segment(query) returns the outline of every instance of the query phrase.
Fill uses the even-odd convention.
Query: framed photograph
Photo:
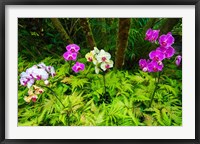
[[[154,0],[149,1],[145,0],[105,1],[76,0],[46,1],[7,0],[1,2],[0,32],[1,54],[1,70],[0,143],[105,143],[129,143],[142,144],[146,143],[193,144],[200,144],[199,129],[199,93],[198,89],[199,81],[199,46],[200,4],[199,0],[162,1]]]

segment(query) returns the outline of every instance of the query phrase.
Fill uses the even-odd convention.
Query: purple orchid
[[[167,48],[171,46],[174,42],[174,38],[171,33],[170,31],[167,35],[161,35],[159,39],[159,43],[161,47],[163,47]]]
[[[40,69],[41,68],[46,69],[47,66],[42,62],[37,65]]]
[[[166,58],[170,59],[175,53],[175,49],[173,47],[169,46],[168,48],[163,47],[159,47],[155,50],[160,51],[164,54],[164,58]]]
[[[145,40],[147,40],[153,43],[154,42],[158,39],[159,34],[160,30],[152,30],[151,28],[147,30]]]
[[[76,61],[77,55],[77,53],[73,52],[75,53],[69,52],[68,51],[64,53],[63,56],[66,61],[71,61],[69,60]]]
[[[47,72],[43,69],[35,69],[32,74],[33,77],[37,80],[42,80],[40,79],[44,80],[47,80],[49,76]]]
[[[74,44],[70,44],[66,46],[67,51],[73,53],[79,53],[77,52],[81,49],[80,48],[78,45]]]
[[[163,61],[157,61],[159,62],[155,61],[151,61],[148,65],[148,72],[155,72],[162,71],[162,70],[164,66],[162,62]]]
[[[26,86],[29,88],[34,84],[35,80],[32,78],[30,79],[25,77],[21,77],[20,80],[21,85]]]
[[[76,62],[76,63],[72,68],[72,70],[76,73],[80,72],[78,71],[83,71],[85,67],[86,66],[82,63]]]
[[[176,59],[175,62],[177,66],[179,66],[181,62],[182,57],[179,55],[175,57],[177,58]]]
[[[163,52],[156,50],[154,50],[150,52],[149,55],[150,59],[156,61],[161,61],[165,58],[165,54],[164,56]]]
[[[148,71],[148,65],[149,61],[147,60],[146,62],[146,59],[140,59],[139,61],[139,65],[143,72],[144,70],[144,72]]]

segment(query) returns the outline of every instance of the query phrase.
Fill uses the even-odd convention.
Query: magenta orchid
[[[145,59],[140,59],[139,61],[139,65],[143,72],[144,70],[144,72],[148,71],[148,65],[149,61]]]
[[[78,71],[83,71],[85,69],[85,65],[83,63],[77,62],[76,63],[72,68],[72,70],[76,73],[80,72]]]
[[[152,30],[151,28],[147,30],[145,40],[147,40],[153,43],[154,42],[158,39],[159,34],[160,30]]]
[[[165,56],[162,51],[154,50],[150,52],[149,55],[150,59],[156,61],[162,61],[165,57]]]
[[[167,35],[161,35],[159,39],[159,43],[161,47],[163,47],[167,48],[171,46],[174,42],[174,38],[171,33],[170,31]]]
[[[66,61],[76,61],[77,57],[77,53],[73,52],[75,53],[69,52],[68,51],[64,53],[63,56]]]
[[[139,65],[143,72],[158,72],[157,75],[157,82],[155,78],[155,86],[154,91],[152,94],[149,106],[150,107],[154,98],[155,93],[157,89],[160,77],[160,73],[159,72],[163,70],[164,66],[163,62],[161,62],[165,59],[169,59],[175,54],[175,50],[172,46],[175,40],[171,33],[172,32],[167,33],[166,35],[164,34],[160,36],[160,38],[159,35],[159,30],[155,31],[156,30],[149,29],[147,30],[145,40],[147,40],[151,42],[153,42],[160,45],[157,49],[150,52],[149,55],[150,60],[142,59],[139,60]],[[182,57],[180,55],[176,57],[175,62],[177,66],[179,66],[181,62]],[[159,44],[155,41],[158,39],[159,36]]]
[[[67,51],[73,53],[79,53],[77,52],[81,49],[80,48],[78,45],[74,44],[70,44],[66,46]]]
[[[148,72],[155,72],[162,71],[162,70],[164,66],[162,62],[160,61],[156,62],[158,61],[151,61],[148,65]]]
[[[159,47],[155,50],[160,51],[164,54],[164,58],[166,58],[170,59],[175,53],[175,49],[174,48],[170,46],[170,47],[167,48],[163,47]]]
[[[174,38],[171,33],[172,32],[170,32],[165,35],[161,35],[159,38],[159,42],[160,46],[155,50],[154,50],[149,53],[149,58],[152,60],[147,62],[145,59],[141,59],[139,62],[139,65],[142,70],[142,71],[147,72],[153,72],[162,71],[162,70],[164,66],[162,62],[165,58],[170,59],[175,53],[175,49],[171,46],[174,42]],[[157,38],[159,31],[158,29],[156,32],[152,32],[156,30],[148,29],[146,33],[145,41],[146,40],[148,40],[152,42],[151,39],[152,41],[155,37],[157,40],[158,36]],[[178,66],[181,60],[181,57],[179,57],[176,59],[176,63]]]
[[[77,59],[78,53],[80,49],[80,47],[78,45],[74,44],[70,44],[66,46],[67,51],[63,54],[64,59],[67,61],[76,61]],[[75,66],[72,66],[72,70],[76,73],[78,73],[80,71],[84,70],[85,66],[83,63],[77,62],[73,65]],[[88,61],[91,61],[93,57],[89,55],[88,57]],[[54,71],[56,70],[52,69],[51,70],[51,74],[54,75]],[[72,62],[69,63],[69,64],[71,68]]]

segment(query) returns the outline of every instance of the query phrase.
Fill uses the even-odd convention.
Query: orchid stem
[[[69,68],[70,66],[69,72],[69,76],[72,72],[72,61],[69,61]]]
[[[105,74],[103,75],[104,87],[104,95],[106,92],[106,83],[105,78]]]
[[[65,107],[64,104],[62,102],[58,97],[56,93],[50,88],[46,86],[42,86],[40,85],[38,86],[44,87],[51,91],[52,93],[58,100],[62,105],[65,109]]]
[[[157,79],[158,78],[157,82],[155,77],[155,87],[151,97],[151,100],[149,106],[150,108],[153,101],[155,94],[155,93],[157,89],[160,78],[160,72],[158,72],[158,73]]]
[[[106,101],[106,85],[105,74],[107,73],[104,73],[103,76],[104,88],[104,95]]]

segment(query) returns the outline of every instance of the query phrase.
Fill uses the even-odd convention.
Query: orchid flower
[[[100,66],[103,71],[107,71],[106,70],[113,67],[113,62],[114,61],[110,60],[106,62],[102,62]]]
[[[71,61],[69,60],[76,61],[77,55],[77,53],[73,52],[75,53],[69,52],[68,51],[64,53],[63,56],[66,61]]]
[[[73,53],[79,53],[77,52],[81,49],[80,48],[78,45],[74,44],[70,44],[66,46],[67,51]]]
[[[96,58],[99,63],[104,62],[106,62],[110,60],[111,56],[109,53],[104,51],[105,50],[100,50],[99,54],[95,56],[97,57]]]
[[[159,39],[159,43],[161,47],[163,47],[167,48],[171,46],[174,42],[174,38],[170,32],[166,35],[161,35]]]
[[[160,30],[152,30],[151,28],[147,30],[145,40],[147,40],[153,43],[154,42],[158,39],[159,34]]]
[[[179,66],[181,62],[182,57],[179,55],[177,56],[176,56],[175,60],[176,58],[175,62],[177,66]]]
[[[82,63],[76,62],[76,63],[72,68],[72,70],[76,73],[80,72],[78,71],[83,71],[85,67],[86,66]]]

